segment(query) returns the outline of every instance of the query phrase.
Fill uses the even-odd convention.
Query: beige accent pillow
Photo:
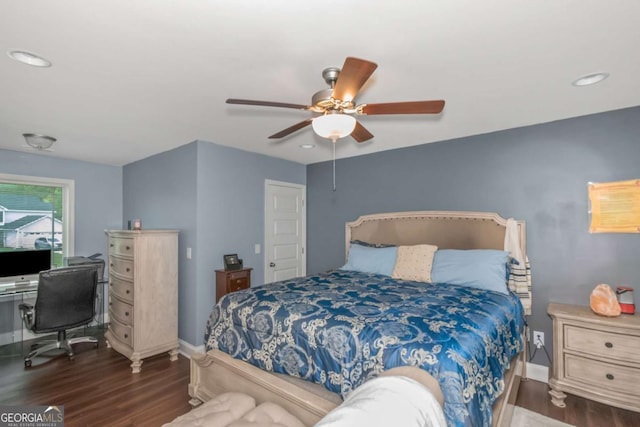
[[[398,246],[397,258],[392,277],[398,279],[425,282],[431,282],[431,273],[434,255],[438,248],[438,246],[423,244],[422,245],[402,246]]]

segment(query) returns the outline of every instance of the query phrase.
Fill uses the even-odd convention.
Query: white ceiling
[[[44,133],[58,138],[53,151],[42,154],[114,165],[126,164],[198,139],[307,164],[331,159],[331,142],[315,136],[310,127],[275,142],[266,137],[311,116],[309,112],[277,108],[229,105],[224,100],[231,97],[308,104],[313,93],[327,87],[320,73],[328,66],[341,66],[348,55],[376,62],[379,67],[360,93],[357,103],[446,99],[445,111],[439,116],[362,116],[359,120],[376,138],[359,145],[349,137],[338,141],[337,157],[346,157],[640,105],[640,3],[636,0],[588,0],[536,1],[509,0],[391,1],[357,0],[292,1],[188,0],[1,0],[0,13],[0,148],[25,151],[22,133]],[[54,63],[51,68],[33,68],[12,60],[4,53],[15,48],[40,54]],[[577,77],[601,71],[610,73],[610,78],[597,85],[581,88],[570,85]],[[315,150],[300,149],[304,143],[316,144]]]

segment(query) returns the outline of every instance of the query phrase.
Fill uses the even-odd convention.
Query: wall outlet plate
[[[538,348],[540,348],[544,346],[544,332],[540,331],[534,331],[533,334],[533,344]]]

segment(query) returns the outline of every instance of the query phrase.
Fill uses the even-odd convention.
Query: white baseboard
[[[549,373],[549,368],[545,366],[531,363],[527,362],[526,367],[526,374],[527,378],[545,383],[548,383]]]
[[[204,353],[205,351],[205,345],[195,346],[183,340],[179,340],[179,353],[186,357],[190,359],[192,354],[197,353]]]

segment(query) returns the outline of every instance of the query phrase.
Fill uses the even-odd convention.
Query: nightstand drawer
[[[227,272],[228,279],[232,281],[234,280],[238,280],[242,279],[246,280],[249,276],[249,274],[250,270],[240,270],[236,272]]]
[[[568,354],[565,354],[565,376],[569,379],[583,382],[591,387],[601,388],[603,390],[609,390],[624,393],[629,395],[640,396],[640,387],[637,386],[640,382],[640,369],[631,368],[593,360]]]
[[[115,319],[110,319],[109,329],[118,340],[124,343],[129,346],[132,346],[133,339],[132,334],[132,329],[130,326],[124,325],[119,322]]]
[[[134,289],[133,283],[129,281],[119,279],[111,275],[110,280],[110,287],[112,292],[121,299],[132,304],[134,295],[133,293]]]
[[[640,336],[622,335],[598,330],[571,325],[564,325],[565,349],[569,351],[575,351],[598,356],[604,356],[608,358],[626,361],[631,361],[636,360],[640,363]]]
[[[133,261],[131,260],[118,258],[114,257],[110,257],[110,272],[112,272],[126,278],[133,279],[134,271]]]
[[[228,292],[234,292],[239,290],[246,289],[249,287],[248,279],[245,277],[246,278],[234,279],[230,279],[228,284],[227,291]]]

